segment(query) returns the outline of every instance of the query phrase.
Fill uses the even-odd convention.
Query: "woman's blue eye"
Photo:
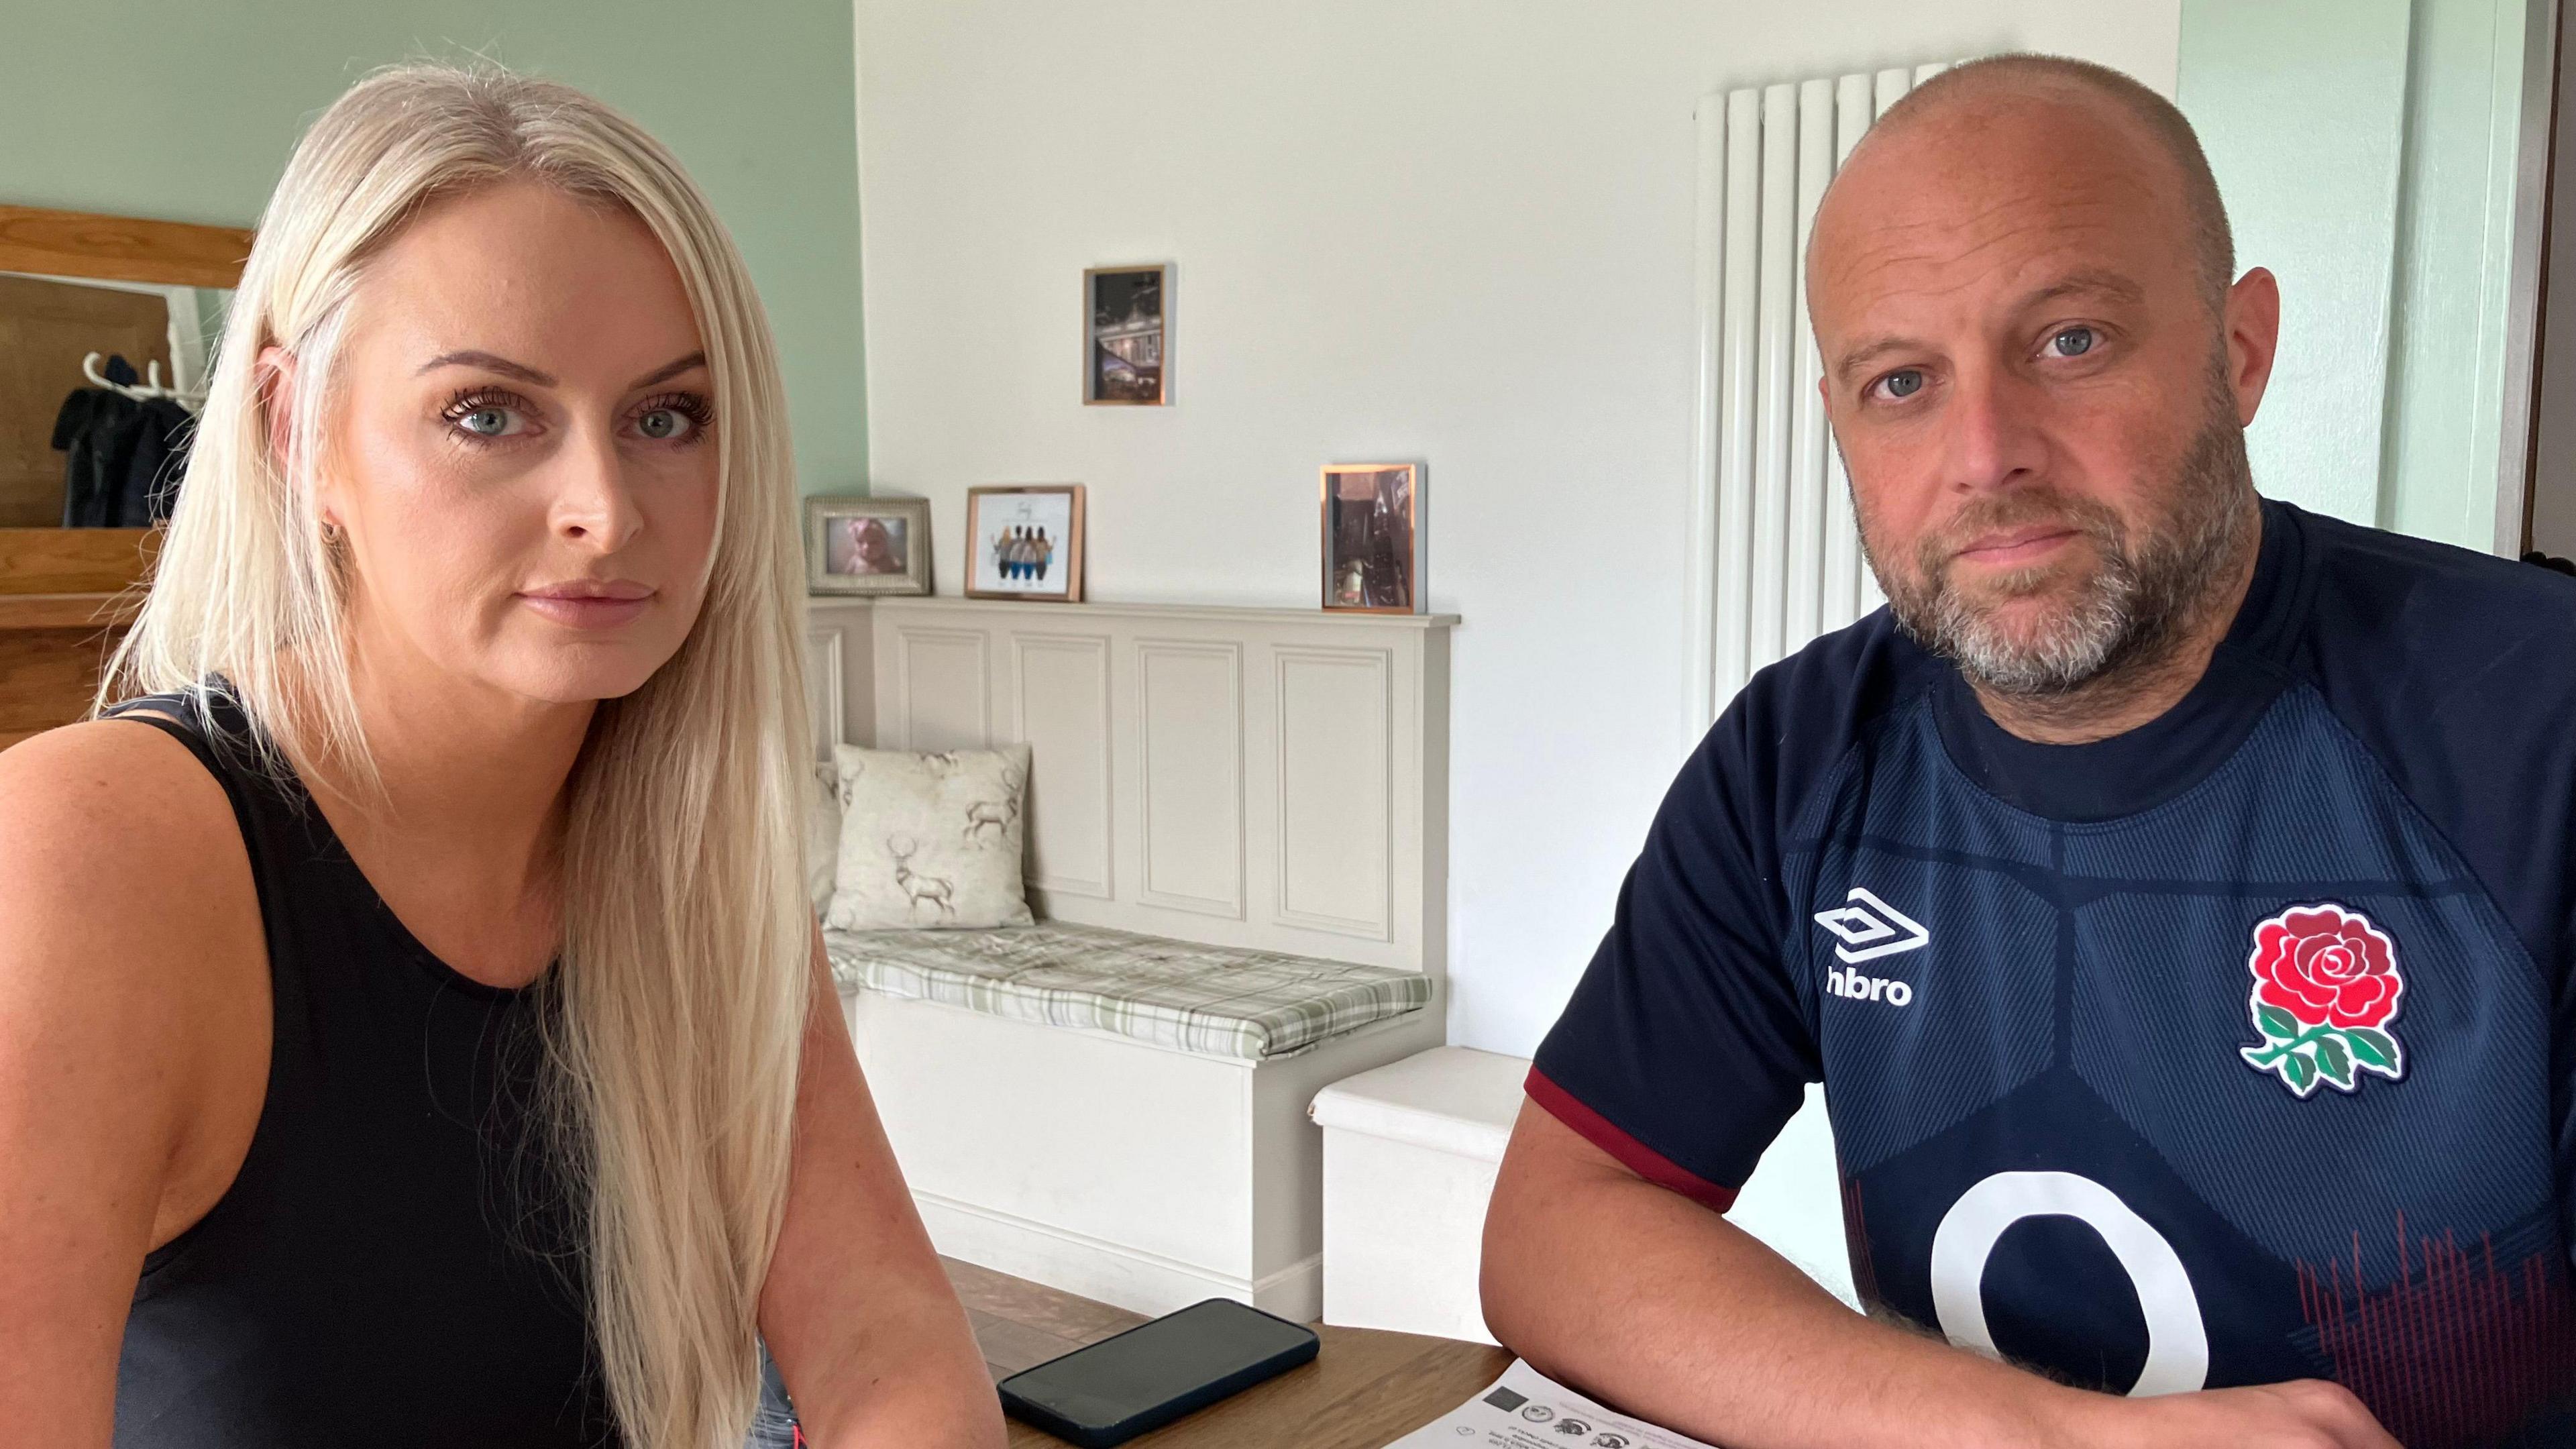
[[[638,420],[638,430],[647,438],[658,441],[668,441],[683,436],[693,421],[676,409],[660,408],[645,412]]]
[[[2082,355],[2090,351],[2096,339],[2093,329],[2086,327],[2072,327],[2060,331],[2051,338],[2051,346],[2057,355],[2063,357],[2073,357]]]
[[[1907,369],[1889,374],[1882,382],[1888,396],[1901,399],[1912,395],[1920,390],[1924,382],[1923,374],[1917,370]]]
[[[460,426],[470,432],[487,437],[501,437],[508,431],[509,415],[506,410],[497,408],[481,408],[465,414],[458,421]]]

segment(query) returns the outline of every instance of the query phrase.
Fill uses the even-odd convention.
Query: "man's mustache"
[[[2115,550],[2126,532],[2116,514],[2103,504],[2069,497],[2051,489],[2043,491],[2024,491],[1972,503],[1927,536],[1917,551],[1918,566],[1929,580],[1941,578],[1955,558],[1985,535],[2037,525],[2049,525],[2072,530]]]

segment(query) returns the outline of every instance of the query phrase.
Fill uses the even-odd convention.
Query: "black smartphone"
[[[1310,1329],[1228,1299],[1209,1299],[1003,1379],[997,1386],[1006,1412],[1085,1449],[1108,1449],[1317,1357],[1319,1339]]]

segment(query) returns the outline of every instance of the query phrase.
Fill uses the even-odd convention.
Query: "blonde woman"
[[[910,1206],[846,1037],[802,889],[801,572],[778,366],[759,306],[729,239],[670,155],[628,121],[575,91],[502,73],[415,66],[375,75],[330,108],[301,143],[257,233],[152,594],[101,695],[105,715],[0,753],[0,1443],[59,1446],[592,1445],[710,1449],[744,1442],[767,1340],[811,1440],[827,1448],[1000,1444],[996,1403],[965,1321]]]

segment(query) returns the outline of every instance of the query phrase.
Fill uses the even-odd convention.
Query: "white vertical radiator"
[[[1929,65],[1730,91],[1704,98],[1697,109],[1699,171],[1696,248],[1699,363],[1689,584],[1692,663],[1687,737],[1694,740],[1755,671],[1876,607],[1882,597],[1863,562],[1841,462],[1831,443],[1818,386],[1822,365],[1808,324],[1802,258],[1814,214],[1828,181],[1869,125],[1905,93],[1947,66]]]

